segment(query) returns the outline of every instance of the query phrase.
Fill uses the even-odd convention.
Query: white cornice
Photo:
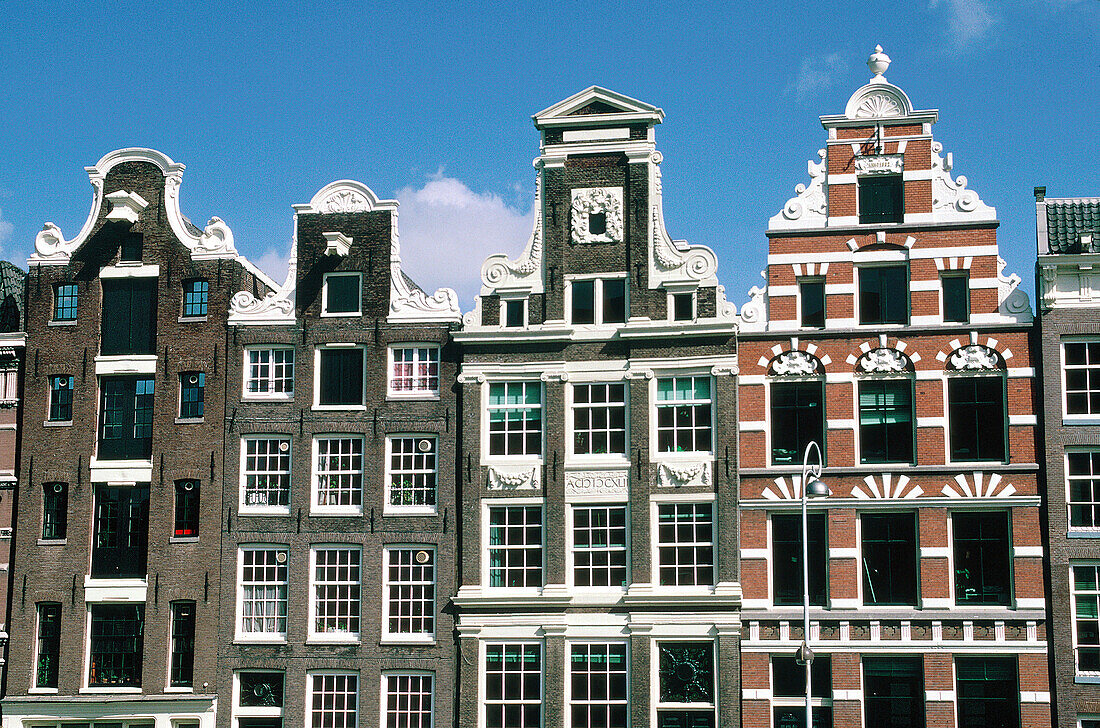
[[[634,122],[661,123],[665,113],[659,108],[617,92],[596,86],[590,87],[550,106],[532,116],[536,128],[555,126],[587,126],[598,125],[602,126]],[[611,113],[576,115],[572,113],[595,101],[601,102],[618,110]]]

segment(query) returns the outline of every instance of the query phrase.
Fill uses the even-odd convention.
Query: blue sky
[[[322,185],[339,178],[359,179],[381,196],[401,199],[400,228],[406,270],[425,287],[453,286],[470,309],[481,259],[493,252],[519,253],[529,232],[538,140],[530,115],[594,83],[663,107],[667,117],[656,133],[664,159],[665,216],[672,236],[715,248],[730,299],[740,304],[764,265],[767,221],[792,194],[825,138],[817,116],[841,112],[849,95],[869,78],[864,59],[879,42],[894,61],[886,77],[906,90],[917,108],[939,108],[942,119],[933,131],[973,190],[999,211],[999,237],[1008,265],[1033,291],[1034,227],[1033,186],[1046,185],[1049,196],[1100,195],[1100,98],[1096,41],[1100,34],[1100,0],[962,0],[773,2],[768,3],[576,2],[538,3],[277,3],[252,6],[230,3],[5,3],[0,48],[6,84],[0,110],[0,254],[23,265],[43,222],[52,220],[71,238],[87,217],[92,191],[83,168],[117,147],[151,146],[188,165],[180,195],[183,212],[200,225],[216,214],[232,227],[239,250],[269,270],[280,270],[290,246],[293,203],[307,202]]]

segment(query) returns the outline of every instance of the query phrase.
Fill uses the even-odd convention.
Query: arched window
[[[974,344],[957,349],[949,358],[947,370],[948,432],[950,460],[955,461],[982,461],[1003,462],[1006,458],[1006,431],[1007,427],[1004,361],[998,353],[989,347]]]
[[[913,463],[915,451],[914,442],[913,372],[912,361],[898,349],[878,348],[866,352],[856,363],[858,398],[860,463]]]
[[[804,451],[810,441],[815,441],[825,453],[824,372],[821,361],[811,354],[800,351],[789,351],[776,356],[769,365],[771,450],[771,463],[776,465],[801,463]]]

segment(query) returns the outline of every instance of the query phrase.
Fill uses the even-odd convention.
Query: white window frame
[[[651,689],[651,725],[658,725],[658,716],[662,709],[673,711],[694,711],[711,710],[715,717],[715,725],[718,725],[717,718],[720,685],[719,680],[719,657],[715,637],[701,638],[688,633],[683,638],[670,636],[651,639],[650,679]],[[661,645],[667,643],[679,644],[686,643],[711,644],[712,654],[713,690],[715,699],[714,703],[664,703],[660,701],[660,675],[659,670]]]
[[[695,592],[710,593],[718,582],[719,559],[717,542],[712,539],[717,536],[716,499],[713,493],[674,493],[655,496],[650,499],[651,537],[651,577],[654,587],[663,591],[685,592],[690,593]],[[711,508],[712,547],[712,583],[691,585],[660,585],[660,558],[659,507],[666,505],[701,505],[709,504]]]
[[[363,555],[361,545],[345,543],[328,543],[326,544],[315,544],[310,546],[309,575],[308,642],[343,643],[359,643],[363,619]],[[357,585],[359,590],[359,600],[350,599],[345,602],[350,605],[356,605],[358,614],[354,617],[359,621],[359,630],[333,631],[317,631],[318,607],[318,587],[324,586],[345,587],[353,587]],[[349,552],[358,555],[358,565],[356,569],[359,575],[358,583],[348,580],[340,580],[319,582],[317,578],[317,553],[322,552]],[[352,568],[351,562],[347,567],[338,566],[338,568]]]
[[[140,694],[148,687],[153,687],[146,683],[146,678],[143,671],[141,684],[137,686],[91,686],[90,681],[91,664],[92,624],[93,620],[92,613],[94,608],[108,606],[119,606],[119,602],[87,602],[85,609],[85,636],[84,657],[80,693],[87,693]],[[143,620],[148,618],[147,603],[141,602],[126,601],[130,605],[142,607]],[[142,639],[143,660],[147,634],[143,632]]]
[[[541,592],[546,580],[546,506],[543,498],[495,498],[482,500],[482,522],[483,526],[481,530],[482,548],[482,569],[481,582],[484,589],[494,591],[504,591],[515,594],[537,594]],[[491,572],[490,563],[490,508],[506,508],[508,507],[539,507],[541,514],[541,526],[542,524],[540,551],[542,558],[541,566],[543,583],[536,586],[515,587],[503,586],[495,587],[490,585],[490,576]]]
[[[507,330],[509,329],[518,331],[527,329],[529,325],[529,299],[526,297],[504,297],[502,296],[500,300],[499,319],[499,328]],[[517,303],[521,305],[522,319],[522,324],[518,327],[511,327],[507,326],[507,305],[510,303]]]
[[[422,680],[427,677],[430,681],[430,691],[427,695],[428,701],[428,728],[434,727],[436,674],[432,671],[418,670],[383,670],[381,674],[379,711],[380,715],[380,728],[388,728],[389,724],[388,718],[390,709],[389,700],[390,693],[388,683],[391,678],[418,678]],[[396,714],[398,718],[414,716],[410,711]],[[403,721],[397,720],[396,725],[404,725]],[[424,692],[417,692],[417,696],[424,696]],[[422,716],[422,711],[416,714]],[[411,692],[404,695],[412,695]]]
[[[362,515],[365,495],[365,483],[366,445],[365,438],[361,435],[338,433],[314,434],[311,449],[311,488],[310,515]],[[359,505],[323,504],[319,503],[321,493],[320,480],[323,475],[345,478],[350,478],[353,482],[358,476],[358,487]],[[320,441],[341,443],[345,441],[359,444],[359,453],[337,453],[335,457],[353,459],[358,456],[360,463],[360,469],[320,471]],[[352,488],[349,492],[354,493],[356,489]]]
[[[289,630],[290,613],[289,604],[289,547],[282,544],[256,543],[244,543],[238,545],[237,554],[236,581],[235,642],[246,643],[269,643],[282,644],[287,642],[287,631],[259,632],[244,632],[243,627],[243,610],[245,586],[243,578],[244,574],[244,551],[276,551],[276,563],[278,564],[278,553],[284,553],[288,579],[284,582],[275,581],[267,582],[249,582],[255,584],[282,585],[285,592],[284,601],[287,607],[286,629]],[[279,617],[275,616],[277,626]]]
[[[546,681],[546,664],[547,652],[545,642],[539,639],[493,639],[489,640],[481,640],[479,644],[479,680],[478,699],[479,717],[478,726],[485,726],[487,722],[487,653],[490,645],[500,645],[506,647],[510,645],[517,645],[526,646],[537,645],[539,649],[540,661],[540,691],[539,698],[540,728],[545,725]],[[510,700],[503,698],[499,701],[494,701],[494,704],[533,704],[534,700]]]
[[[238,506],[240,514],[261,515],[285,515],[290,513],[290,503],[292,494],[293,476],[293,439],[288,435],[278,434],[259,433],[241,436],[239,471],[240,475],[239,486],[239,499]],[[285,472],[287,481],[288,502],[287,506],[279,505],[256,505],[248,503],[246,489],[249,472],[246,468],[247,458],[247,442],[255,440],[279,441],[286,444],[287,467]],[[265,475],[280,474],[284,471],[263,471]],[[271,457],[270,454],[263,457]],[[282,448],[280,443],[280,453]]]
[[[481,440],[482,464],[500,462],[541,464],[546,450],[546,389],[541,379],[526,377],[516,377],[486,381],[481,387],[482,421],[482,435]],[[493,384],[504,385],[506,392],[508,384],[522,384],[526,386],[536,386],[539,390],[539,402],[537,406],[540,422],[540,454],[491,454],[490,442],[491,412],[512,409],[536,409],[534,405],[511,406],[506,404],[502,406],[490,405],[490,391]]]
[[[315,691],[315,679],[327,677],[355,677],[355,693],[349,693],[355,695],[355,708],[351,715],[353,716],[350,725],[359,726],[359,718],[361,711],[361,702],[360,698],[362,690],[359,671],[335,670],[309,670],[306,676],[306,692],[304,709],[305,715],[305,721],[303,725],[306,728],[313,728],[313,699]]]
[[[367,381],[366,370],[366,348],[363,344],[351,343],[328,343],[314,347],[313,396],[312,410],[321,411],[366,411],[365,398]],[[361,353],[361,364],[363,368],[361,380],[360,404],[320,404],[321,370],[320,360],[323,351],[338,349],[359,349]]]
[[[1100,672],[1083,672],[1078,667],[1078,655],[1077,651],[1079,647],[1077,628],[1077,610],[1076,597],[1078,593],[1075,588],[1073,570],[1078,566],[1096,568],[1100,573],[1100,560],[1096,559],[1071,559],[1069,563],[1068,583],[1070,602],[1070,622],[1072,641],[1072,648],[1075,682],[1082,683],[1100,684]],[[1092,592],[1081,592],[1086,595]],[[1097,589],[1100,591],[1100,584]]]
[[[1082,424],[1087,425],[1100,424],[1100,412],[1071,414],[1068,411],[1067,368],[1065,347],[1067,343],[1085,344],[1094,343],[1100,343],[1100,337],[1092,336],[1068,336],[1062,338],[1059,343],[1060,353],[1061,398],[1062,402],[1063,424]],[[1073,365],[1074,367],[1088,371],[1090,365]],[[1100,370],[1100,364],[1096,367]]]
[[[362,273],[358,271],[334,271],[323,274],[321,317],[358,317],[362,315],[362,299],[363,295],[362,278]],[[328,282],[330,277],[355,277],[357,281],[358,297],[358,305],[357,310],[350,312],[328,312],[328,293],[329,287]]]
[[[818,275],[813,275],[797,276],[795,286],[797,291],[796,300],[796,319],[799,329],[811,331],[821,331],[828,327],[828,304],[827,306],[828,290],[825,273]],[[803,284],[818,283],[822,284],[823,292],[824,316],[824,325],[820,327],[808,326],[803,323]],[[858,309],[855,313],[858,321]]]
[[[420,515],[433,515],[437,513],[439,498],[439,437],[436,433],[420,434],[389,433],[385,439],[385,473],[383,514]],[[399,440],[410,440],[415,442],[415,455],[426,451],[421,450],[421,441],[429,441],[432,446],[431,451],[434,456],[434,468],[430,471],[426,469],[413,469],[409,471],[398,471],[404,474],[413,476],[430,475],[434,476],[434,504],[428,505],[415,504],[405,505],[392,503],[393,493],[393,451],[394,443]]]
[[[684,458],[697,459],[701,456],[711,456],[715,451],[716,427],[716,394],[717,378],[707,371],[686,370],[655,373],[649,384],[651,431],[651,457],[658,460]],[[710,382],[710,416],[711,449],[699,451],[660,451],[659,443],[658,409],[662,407],[673,408],[680,405],[691,406],[702,404],[704,400],[658,400],[658,380],[673,379],[675,388],[675,380],[686,378],[699,378],[706,377]]]
[[[440,395],[441,365],[441,348],[437,343],[409,343],[388,345],[387,398],[392,399],[438,399]],[[434,388],[428,387],[418,387],[411,390],[398,390],[394,388],[396,358],[394,354],[398,351],[414,351],[414,356],[412,362],[402,362],[412,364],[414,373],[412,377],[414,384],[418,384],[422,378],[416,374],[417,369],[424,364],[430,364],[434,363],[436,371]],[[420,360],[421,349],[429,352],[429,359]]]
[[[630,318],[630,307],[631,301],[629,279],[629,274],[625,272],[610,272],[591,275],[566,275],[564,279],[565,289],[565,312],[568,325],[592,327],[615,327],[624,326]],[[594,324],[575,324],[572,320],[572,286],[575,281],[593,281],[594,313]],[[604,323],[603,307],[603,284],[604,280],[624,280],[624,290],[625,322]]]
[[[382,643],[425,643],[430,644],[435,642],[438,623],[438,559],[434,545],[416,544],[394,544],[383,548],[382,577],[382,606],[381,625]],[[390,630],[389,625],[391,602],[390,587],[394,585],[390,580],[390,556],[400,552],[412,552],[414,560],[419,552],[427,552],[430,557],[432,572],[431,586],[432,590],[431,609],[432,630],[428,632],[395,632]],[[397,582],[405,586],[423,586],[428,584],[423,580],[415,581]]]
[[[567,458],[576,461],[589,461],[619,464],[629,464],[631,443],[630,392],[630,382],[616,372],[616,378],[603,380],[590,380],[571,382],[566,387],[566,422]],[[575,430],[574,413],[577,406],[575,399],[575,391],[577,387],[599,387],[621,385],[623,389],[623,400],[621,408],[623,412],[624,422],[623,434],[624,440],[624,453],[576,453],[575,448]],[[597,408],[588,403],[580,406],[592,409]],[[612,408],[611,403],[606,403],[608,410]],[[608,428],[607,433],[615,431]]]
[[[630,725],[631,693],[631,671],[630,648],[629,642],[621,639],[571,639],[566,642],[565,669],[565,710],[567,716],[571,716],[574,699],[572,692],[573,664],[571,657],[573,646],[615,646],[624,648],[624,669],[626,676],[626,694],[624,700],[613,700],[609,698],[602,701],[592,699],[577,702],[580,706],[605,706],[609,709],[613,705],[622,705],[626,708],[627,724]],[[567,725],[572,725],[571,718],[566,718]],[[589,675],[593,674],[590,669],[585,674]]]
[[[940,321],[948,325],[958,325],[962,326],[969,325],[973,318],[973,307],[970,299],[970,295],[972,291],[970,271],[968,267],[958,269],[947,269],[940,271],[939,278],[939,311]],[[966,289],[968,294],[967,305],[967,318],[965,322],[946,321],[945,296],[945,291],[944,280],[948,278],[961,278],[966,280],[967,284]]]
[[[631,536],[629,503],[625,501],[611,501],[603,502],[586,501],[566,504],[566,551],[566,585],[579,591],[610,592],[621,593],[628,588],[632,580],[631,559]],[[621,549],[603,548],[591,549],[591,552],[623,551],[625,555],[625,576],[626,586],[577,586],[575,572],[578,550],[576,543],[576,515],[578,510],[599,509],[611,509],[613,508],[623,509],[625,515],[624,528],[624,536],[625,546]]]
[[[286,701],[286,673],[283,669],[253,668],[234,670],[232,686],[232,726],[237,726],[236,717],[260,717],[283,718]],[[274,706],[270,707],[262,706],[240,706],[240,699],[241,691],[240,678],[240,673],[281,673],[283,677],[283,706]]]
[[[276,366],[286,368],[287,362],[279,363],[274,362],[275,352],[290,352],[293,359],[297,359],[294,346],[273,344],[271,345],[252,345],[244,347],[242,365],[242,399],[255,400],[266,400],[289,401],[294,399],[295,370],[295,361],[290,362],[290,374],[289,381],[291,388],[290,392],[273,392],[275,382],[286,381],[286,377],[275,377]],[[256,364],[257,367],[263,366],[267,368],[268,376],[252,378],[252,364],[249,359],[253,352],[266,352],[270,355],[267,364]],[[269,388],[268,392],[249,392],[249,385],[251,381],[266,382]]]
[[[1065,493],[1067,533],[1075,535],[1094,537],[1100,537],[1100,520],[1094,527],[1080,526],[1073,526],[1071,511],[1073,504],[1071,497],[1071,476],[1069,472],[1069,455],[1086,453],[1091,455],[1100,453],[1100,447],[1078,446],[1066,447],[1063,453],[1063,459],[1065,486]],[[1097,472],[1090,480],[1100,480],[1100,472]],[[1081,475],[1073,479],[1085,479]],[[1100,506],[1100,501],[1095,502]]]
[[[681,325],[698,321],[698,288],[693,288],[686,290],[678,290],[676,289],[668,290],[666,294],[666,317],[668,322]],[[688,319],[675,319],[675,297],[680,295],[689,295],[691,299],[691,317]]]

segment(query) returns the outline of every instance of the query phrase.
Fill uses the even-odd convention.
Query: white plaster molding
[[[742,331],[763,331],[768,325],[768,318],[767,314],[768,306],[767,300],[768,287],[766,283],[762,286],[753,286],[748,290],[749,301],[742,305],[739,316],[739,324]],[[766,271],[760,271],[760,276],[766,280]]]
[[[397,212],[395,208],[391,212],[391,261],[390,280],[391,284],[389,321],[448,322],[459,322],[461,318],[457,294],[452,288],[440,288],[430,295],[422,290],[411,285],[407,277],[402,273],[398,229]]]
[[[709,247],[701,245],[690,245],[685,241],[672,239],[668,233],[664,219],[662,181],[660,166],[663,158],[660,152],[654,151],[649,156],[648,162],[650,186],[651,214],[651,225],[649,245],[649,288],[657,288],[663,285],[687,284],[718,285],[716,276],[718,264],[717,256]],[[725,313],[719,308],[719,316]]]
[[[999,354],[994,350],[988,347],[976,344],[972,344],[955,350],[949,359],[949,364],[954,370],[965,371],[974,371],[997,370],[1003,369],[1003,363]]]
[[[625,499],[628,495],[629,472],[625,470],[590,470],[566,472],[564,477],[565,497],[572,500],[582,500],[588,498],[606,498]]]
[[[1029,323],[1034,319],[1029,299],[1026,292],[1019,288],[1022,278],[1017,274],[1005,275],[1004,270],[1007,264],[1005,260],[998,255],[998,310],[1001,315],[1021,323]]]
[[[818,374],[822,372],[821,362],[817,357],[802,351],[787,351],[777,356],[771,360],[770,369],[771,374],[782,376],[806,376]]]
[[[952,178],[951,173],[953,165],[952,155],[948,152],[946,159],[940,156],[944,146],[939,142],[933,142],[931,146],[932,154],[932,169],[934,173],[932,184],[933,206],[933,219],[937,222],[966,221],[996,221],[996,209],[985,204],[973,190],[967,189],[968,179],[962,175]]]
[[[827,207],[827,180],[826,149],[821,149],[817,151],[821,162],[807,161],[807,170],[811,180],[808,186],[801,183],[795,187],[796,196],[788,200],[781,211],[769,220],[769,229],[784,229],[818,227],[824,227],[826,223]]]
[[[966,473],[957,474],[954,478],[954,485],[950,483],[945,484],[941,492],[949,498],[1005,498],[1013,496],[1016,492],[1015,486],[1007,483],[1000,487],[1002,476],[997,473],[990,473],[987,479],[985,473],[978,471],[974,471],[969,478]]]
[[[514,491],[521,490],[539,490],[541,486],[540,477],[540,469],[538,465],[509,466],[492,465],[488,469],[488,490]]]
[[[707,460],[685,462],[673,461],[665,461],[660,463],[658,469],[658,485],[664,487],[677,487],[701,485],[706,486],[711,484],[711,463]]]
[[[530,238],[523,252],[517,260],[511,262],[505,254],[498,254],[490,256],[483,262],[481,270],[482,287],[480,292],[482,296],[491,294],[499,290],[523,290],[530,293],[542,293],[544,289],[542,263],[543,248],[542,201],[542,187],[543,163],[537,159],[535,165],[537,169],[534,207],[536,211],[534,225]],[[482,317],[478,316],[475,321],[469,323],[479,325]]]
[[[281,325],[293,324],[295,320],[295,307],[297,260],[297,213],[295,213],[294,236],[289,257],[287,275],[283,285],[266,294],[264,298],[258,299],[249,291],[240,291],[234,294],[230,301],[228,323],[232,325]]]
[[[329,256],[346,257],[354,240],[339,232],[323,232],[322,235],[326,242],[325,256]]]
[[[857,365],[863,373],[898,373],[911,371],[912,364],[909,358],[897,349],[885,348],[880,347],[867,352],[859,358]]]
[[[854,157],[854,171],[857,176],[867,176],[885,174],[903,174],[903,154],[875,154]]]
[[[137,222],[142,211],[150,204],[136,193],[119,190],[105,196],[111,204],[111,210],[106,214],[105,219],[133,223]]]
[[[320,214],[366,212],[382,210],[396,211],[399,203],[395,200],[382,200],[368,187],[362,183],[354,180],[343,179],[332,182],[324,186],[313,196],[308,204],[292,206],[297,212]]]
[[[576,244],[619,243],[624,240],[623,187],[598,187],[596,188],[576,188],[571,191],[571,241]],[[590,215],[604,213],[606,222],[605,232],[597,234],[590,230]]]

